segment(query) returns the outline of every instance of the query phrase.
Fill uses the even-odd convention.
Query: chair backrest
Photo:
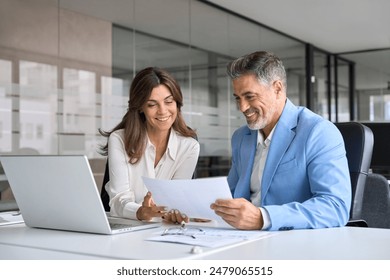
[[[366,181],[364,195],[362,213],[362,218],[368,223],[368,227],[381,228],[390,228],[390,193],[389,182],[382,174],[372,173],[368,175]]]
[[[105,188],[106,183],[109,181],[109,167],[108,160],[107,158],[105,169],[102,186],[101,191],[101,198],[103,206],[106,212],[110,212],[109,199],[110,201],[109,196]]]
[[[351,179],[352,191],[352,199],[350,215],[350,220],[356,220],[361,219],[364,191],[366,180],[370,166],[374,142],[373,133],[366,125],[356,122],[335,123],[343,136]]]

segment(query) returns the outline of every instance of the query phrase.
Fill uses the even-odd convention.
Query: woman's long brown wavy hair
[[[177,116],[172,126],[173,129],[182,135],[188,137],[196,137],[196,133],[186,125],[181,113],[181,108],[183,105],[183,96],[179,85],[177,82],[166,70],[153,67],[148,67],[137,73],[131,85],[130,89],[128,105],[128,110],[123,117],[121,122],[110,131],[105,131],[99,129],[100,134],[108,138],[111,134],[113,132],[120,129],[124,129],[124,142],[126,152],[130,159],[129,162],[133,164],[137,163],[143,155],[146,145],[146,118],[142,112],[142,108],[149,98],[153,89],[160,85],[164,85],[168,88],[177,104]],[[108,156],[108,142],[105,145],[101,147],[101,154]]]

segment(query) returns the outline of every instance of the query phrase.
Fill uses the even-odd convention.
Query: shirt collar
[[[172,129],[170,131],[167,148],[166,154],[169,155],[172,160],[174,160],[176,159],[178,143],[178,136],[176,132]],[[155,148],[154,147],[154,146],[151,142],[148,136],[147,137],[147,149],[151,147]]]
[[[265,148],[269,146],[271,142],[272,138],[276,125],[275,125],[268,136],[264,141],[264,138],[263,133],[259,130],[258,129],[257,145],[259,145],[259,144],[263,146],[263,148]]]
[[[178,143],[178,136],[176,132],[171,128],[170,134],[168,142],[167,151],[168,155],[170,156],[172,160],[174,160],[176,159]]]

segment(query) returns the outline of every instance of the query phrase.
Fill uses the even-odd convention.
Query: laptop
[[[61,230],[105,234],[113,234],[146,229],[160,226],[161,222],[147,222],[109,217],[103,207],[101,200],[87,157],[83,155],[22,155],[0,155],[0,160],[9,183],[26,225],[30,227]]]

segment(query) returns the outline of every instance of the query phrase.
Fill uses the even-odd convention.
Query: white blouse
[[[128,155],[126,154],[124,142],[124,131],[123,129],[115,131],[111,134],[108,140],[109,182],[106,183],[105,188],[109,195],[110,199],[109,204],[111,208],[110,214],[114,216],[137,219],[136,212],[141,205],[146,194],[147,190],[142,180],[141,176],[162,179],[188,179],[192,178],[198,159],[200,148],[198,141],[190,137],[186,137],[182,136],[172,129],[169,138],[167,149],[163,156],[156,166],[154,166],[156,151],[154,146],[148,139],[144,155],[136,164],[130,164]]]

